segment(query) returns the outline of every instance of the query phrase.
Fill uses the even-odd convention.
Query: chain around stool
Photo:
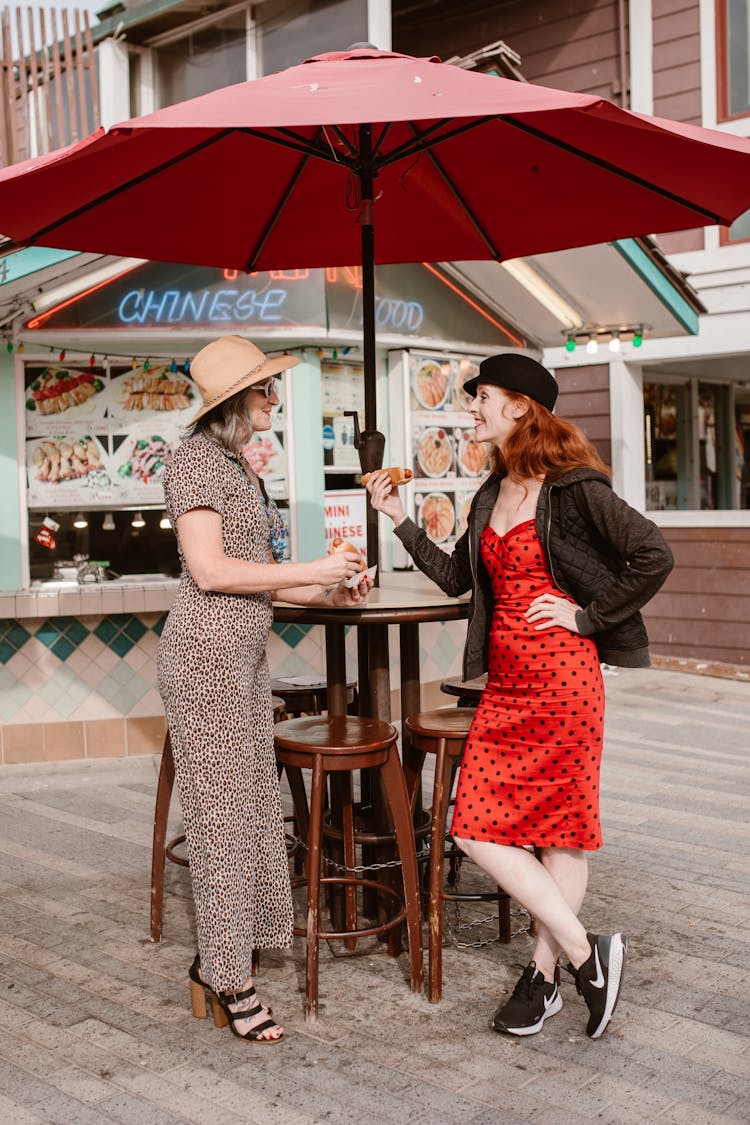
[[[351,942],[361,937],[386,933],[397,935],[405,919],[409,938],[412,992],[422,990],[422,956],[419,888],[413,831],[405,783],[397,751],[397,732],[391,724],[379,720],[342,716],[297,718],[278,724],[275,730],[277,760],[291,778],[303,769],[312,769],[306,880],[295,880],[292,885],[307,884],[306,927],[295,927],[295,934],[306,937],[306,1018],[315,1019],[318,1013],[319,940],[341,939]],[[356,867],[354,821],[350,779],[351,772],[364,769],[379,769],[393,821],[400,860],[404,891],[403,898],[391,887],[352,873],[321,876],[323,817],[323,798],[328,774],[347,782],[341,786],[344,866],[350,871]],[[361,927],[357,924],[357,888],[363,888],[397,902],[395,913],[382,924]],[[340,929],[326,931],[320,928],[320,890],[331,885],[344,886],[345,925]],[[389,952],[396,954],[395,946],[389,945]]]

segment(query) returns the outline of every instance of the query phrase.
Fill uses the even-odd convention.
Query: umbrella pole
[[[372,126],[365,124],[359,126],[360,184],[361,201],[360,214],[361,236],[363,335],[365,425],[367,431],[377,430],[377,368],[375,323],[374,244],[374,216],[372,158]],[[378,565],[376,580],[378,585],[379,568],[378,513],[372,508],[368,493],[366,524],[368,566]]]

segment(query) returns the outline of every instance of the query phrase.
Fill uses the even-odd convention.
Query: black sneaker
[[[498,1032],[522,1036],[535,1034],[541,1030],[545,1019],[561,1010],[563,1002],[555,983],[548,983],[532,961],[523,971],[510,999],[497,1010],[491,1022],[492,1029]]]
[[[626,960],[627,938],[620,932],[610,936],[600,936],[587,933],[592,952],[588,959],[573,973],[578,993],[582,995],[590,1012],[586,1030],[589,1037],[596,1039],[603,1034],[615,1010],[619,998]]]

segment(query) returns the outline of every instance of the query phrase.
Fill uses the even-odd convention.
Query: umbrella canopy
[[[19,245],[37,245],[247,270],[362,264],[366,425],[375,429],[375,376],[374,263],[513,258],[652,232],[731,222],[750,205],[750,141],[625,111],[601,99],[470,72],[438,62],[367,48],[323,55],[273,75],[220,90],[94,134],[81,143],[0,171],[0,229]],[[368,540],[376,543],[377,521],[368,514]]]
[[[600,99],[470,72],[433,60],[362,49],[324,55],[267,77],[226,88],[96,133],[81,143],[0,171],[0,228],[17,242],[248,270],[301,266],[351,265],[359,261],[361,177],[373,179],[377,233],[375,260],[383,263],[490,258],[500,260],[651,232],[730,222],[750,204],[750,141],[629,112]]]

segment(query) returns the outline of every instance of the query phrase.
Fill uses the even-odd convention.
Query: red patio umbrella
[[[750,141],[627,111],[601,99],[470,72],[440,62],[366,48],[327,54],[267,77],[226,88],[95,133],[81,143],[0,171],[0,228],[19,245],[38,245],[246,270],[362,264],[366,426],[375,429],[374,263],[513,258],[652,232],[731,222],[750,205]]]

